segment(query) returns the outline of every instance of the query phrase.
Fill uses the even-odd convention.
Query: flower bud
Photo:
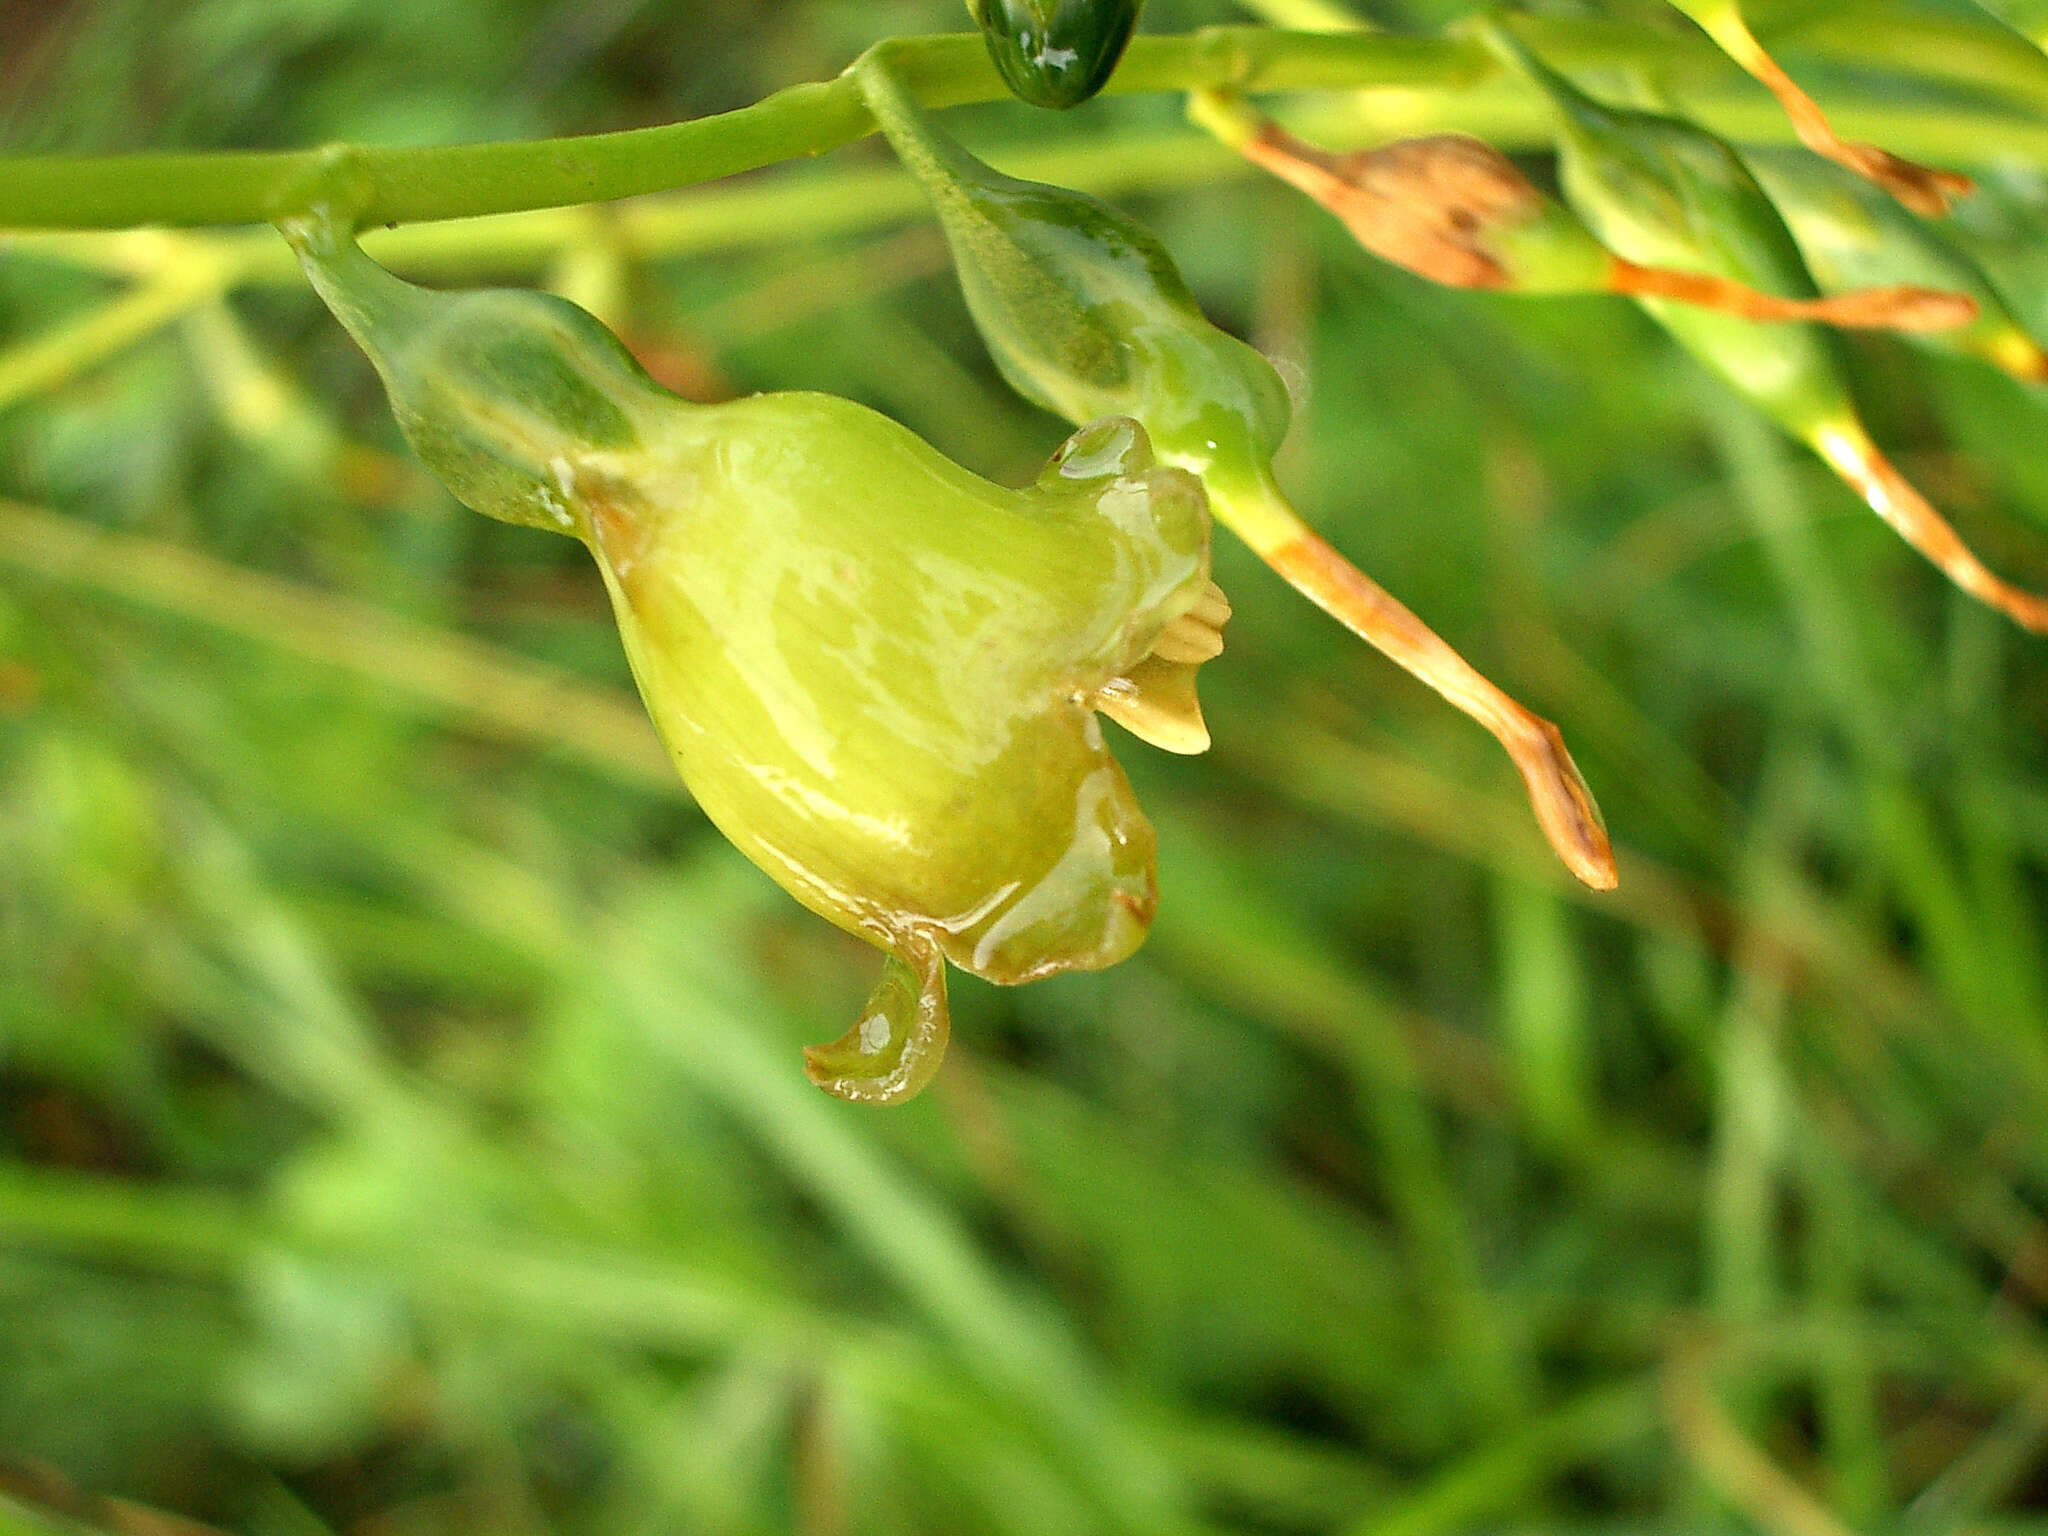
[[[1204,475],[1215,494],[1221,480],[1254,482],[1285,436],[1291,409],[1283,382],[1261,353],[1209,323],[1158,238],[1117,209],[1085,194],[1004,176],[971,155],[917,107],[873,51],[853,66],[864,96],[893,149],[927,192],[947,238],[969,309],[998,369],[1019,394],[1074,423],[1116,414],[1141,420],[1162,456]]]
[[[990,55],[1004,81],[1017,96],[1036,107],[1063,109],[1083,103],[1101,90],[1119,61],[1139,16],[1142,0],[968,0],[968,11],[982,31]]]
[[[1921,338],[1923,345],[1977,356],[2028,382],[2048,383],[2048,355],[2014,318],[1975,263],[1937,231],[1904,211],[1896,202],[1862,180],[1797,148],[1744,148],[1743,157],[1786,222],[1816,282],[1829,293],[1903,282],[1968,297],[1976,314],[1965,326],[1930,330]]]
[[[1490,44],[1549,97],[1558,123],[1561,180],[1569,202],[1610,250],[1644,266],[1697,272],[1768,292],[1808,298],[1816,291],[1793,237],[1753,176],[1731,147],[1704,129],[1677,119],[1608,107],[1585,94],[1496,24],[1485,31]],[[1884,457],[1859,421],[1845,378],[1827,338],[1808,324],[1759,326],[1726,313],[1639,295],[1641,305],[1685,348],[1830,465],[1896,531],[1961,587],[2029,629],[2048,632],[2048,600],[2007,583],[1985,568],[1926,499]]]
[[[431,291],[403,282],[369,259],[348,234],[323,218],[307,217],[282,225],[316,291],[363,348],[380,375],[399,426],[416,453],[462,503],[502,521],[588,537],[560,468],[593,448],[627,454],[640,444],[642,415],[671,401],[610,332],[577,305],[551,295],[515,290]]]
[[[1104,739],[1098,709],[1176,751],[1206,747],[1192,673],[1216,649],[1228,609],[1209,582],[1208,518],[1201,483],[1184,471],[1155,465],[1144,431],[1128,419],[1099,420],[1073,435],[1034,485],[1012,492],[975,477],[887,418],[837,397],[790,392],[699,407],[661,390],[591,318],[562,301],[524,292],[437,294],[399,282],[343,238],[291,230],[312,280],[379,367],[407,436],[457,495],[488,514],[574,533],[596,555],[637,683],[663,741],[705,813],[739,849],[811,909],[889,953],[881,981],[852,1031],[809,1055],[813,1078],[846,1098],[893,1103],[919,1090],[937,1067],[947,1034],[944,961],[1001,984],[1116,963],[1143,941],[1156,901],[1153,835]]]
[[[1480,140],[1459,134],[1402,140],[1371,150],[1336,155],[1301,140],[1226,93],[1205,90],[1191,97],[1189,115],[1243,155],[1337,214],[1365,250],[1428,279],[1449,286],[1539,295],[1603,292],[1667,298],[1759,320],[1811,319],[1838,326],[1923,330],[1966,324],[1977,316],[1976,304],[1963,294],[1924,287],[1847,288],[1825,297],[1783,298],[1710,274],[1642,266],[1608,252],[1576,216],[1537,190],[1506,157]]]
[[[1285,388],[1264,356],[1207,321],[1162,244],[1143,227],[1108,205],[1079,193],[1003,176],[970,155],[923,112],[872,49],[852,69],[869,107],[903,163],[922,184],[946,234],[969,309],[1000,371],[1022,395],[1075,423],[1110,413],[1141,421],[1164,459],[1201,475],[1215,514],[1297,590],[1487,727],[1515,760],[1551,843],[1580,879],[1602,890],[1616,883],[1611,852],[1592,798],[1555,729],[1500,692],[1403,606],[1315,534],[1289,505],[1270,467],[1291,416]]]
[[[1512,35],[1498,27],[1487,30],[1488,41],[1549,97],[1559,131],[1560,178],[1568,201],[1606,247],[1637,266],[1701,274],[1790,298],[1811,298],[1818,293],[1786,226],[1733,148],[1706,130],[1678,119],[1611,107],[1595,100],[1527,51]],[[1643,306],[1693,352],[1798,436],[1847,407],[1846,394],[1818,334],[1805,325],[1759,327],[1731,315],[1683,307],[1659,297],[1642,294]]]

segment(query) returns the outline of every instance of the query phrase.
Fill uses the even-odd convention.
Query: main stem
[[[793,86],[733,112],[641,130],[558,139],[413,148],[329,147],[298,151],[0,158],[0,231],[273,223],[346,184],[364,225],[452,219],[611,200],[680,187],[826,151],[865,136],[874,127],[850,78]],[[1261,27],[1213,27],[1186,34],[1139,37],[1108,87],[1112,93],[1333,90],[1390,87],[1463,89],[1495,75],[1497,65],[1470,39],[1287,31]],[[1562,67],[1631,66],[1690,80],[1715,81],[1727,67],[1702,39],[1580,20],[1531,18],[1529,40]],[[893,71],[921,104],[934,108],[1001,98],[1005,91],[974,34],[898,38],[885,43]],[[1920,55],[1926,71],[1981,86],[1990,94],[2048,102],[2048,73],[2028,88],[1976,60],[1930,48]]]
[[[702,182],[833,149],[873,132],[873,124],[850,77],[792,86],[736,111],[652,128],[569,138],[413,148],[331,146],[303,151],[0,159],[0,229],[86,229],[275,222],[344,187],[364,226],[456,218],[611,200]],[[1489,72],[1479,49],[1464,42],[1323,35],[1241,27],[1139,39],[1109,88],[1129,92],[1178,90],[1201,84],[1246,84],[1281,89],[1361,85],[1460,85]],[[1006,93],[977,35],[958,33],[887,41],[892,68],[920,102],[937,107],[998,98]]]

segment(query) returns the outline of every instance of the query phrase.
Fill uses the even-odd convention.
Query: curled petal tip
[[[1138,663],[1127,676],[1114,679],[1095,694],[1093,706],[1132,734],[1161,750],[1183,755],[1198,755],[1209,750],[1211,740],[1196,693],[1196,665],[1153,656]]]
[[[1101,686],[1089,702],[1095,708],[1144,741],[1160,749],[1183,755],[1200,755],[1212,745],[1196,692],[1199,666],[1220,654],[1225,646],[1222,631],[1232,612],[1227,598],[1213,580],[1206,583],[1190,608],[1170,621],[1153,642],[1150,652],[1122,674]]]
[[[852,1028],[831,1044],[805,1047],[805,1071],[814,1084],[848,1101],[884,1105],[905,1102],[927,1086],[943,1059],[950,1030],[942,958],[934,947],[909,960],[893,953],[887,958],[881,978]]]

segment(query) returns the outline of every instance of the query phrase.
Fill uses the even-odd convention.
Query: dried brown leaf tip
[[[1608,291],[1633,297],[1667,299],[1718,310],[1757,322],[1810,321],[1847,329],[1878,329],[1917,333],[1952,329],[1973,322],[1980,312],[1977,302],[1967,294],[1907,284],[1857,289],[1824,297],[1798,299],[1769,294],[1713,274],[1646,267],[1615,256],[1610,267]]]
[[[1974,191],[1973,180],[1958,172],[1920,165],[1874,145],[1843,140],[1837,135],[1820,106],[1784,70],[1751,32],[1735,0],[1673,0],[1674,7],[1695,20],[1736,63],[1766,87],[1777,100],[1804,146],[1883,188],[1905,208],[1927,217],[1945,216],[1954,202]]]
[[[1805,145],[1882,187],[1907,209],[1927,217],[1944,217],[1955,202],[1973,193],[1975,181],[1963,173],[1920,165],[1874,145],[1840,140],[1828,128],[1824,136],[1809,132],[1798,116],[1788,112]]]
[[[1594,890],[1613,890],[1619,882],[1612,848],[1596,802],[1555,724],[1531,712],[1485,677],[1411,611],[1288,512],[1271,507],[1265,528],[1270,537],[1254,543],[1262,559],[1291,585],[1495,736],[1520,772],[1538,821],[1555,852],[1579,880]]]
[[[2034,634],[2048,634],[2048,597],[2026,590],[1990,571],[1928,500],[1878,449],[1857,422],[1843,421],[1827,425],[1815,434],[1814,448],[1906,542],[1942,571],[1957,586]]]
[[[1753,59],[1738,58],[1778,99],[1801,142],[1813,152],[1844,167],[1889,192],[1904,208],[1926,217],[1945,217],[1954,203],[1974,191],[1974,181],[1962,173],[1918,164],[1871,144],[1843,140],[1837,136],[1819,106],[1760,48]]]

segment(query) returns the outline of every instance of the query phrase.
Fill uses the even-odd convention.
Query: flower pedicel
[[[1153,462],[1143,429],[1125,419],[1098,420],[1073,435],[1034,485],[1014,492],[977,478],[886,417],[834,396],[780,392],[702,407],[662,390],[598,322],[565,300],[525,291],[434,292],[403,282],[369,260],[344,227],[310,216],[283,225],[314,286],[378,368],[405,437],[458,498],[487,516],[578,537],[597,558],[645,704],[686,783],[713,823],[804,905],[887,952],[883,974],[860,1018],[841,1040],[805,1053],[813,1080],[847,1099],[895,1103],[917,1092],[937,1069],[947,1037],[945,962],[1001,984],[1116,963],[1142,942],[1156,903],[1154,835],[1103,738],[1098,710],[1171,751],[1205,749],[1194,670],[1219,650],[1228,607],[1209,580],[1209,518],[1196,477]]]

